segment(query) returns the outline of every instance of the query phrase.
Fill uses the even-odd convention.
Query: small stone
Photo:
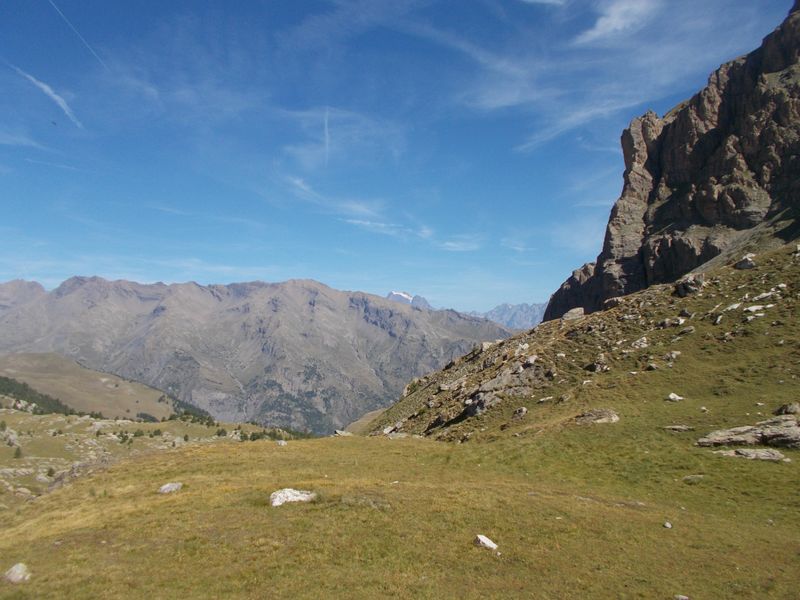
[[[635,341],[631,344],[632,347],[638,349],[644,349],[648,347],[649,345],[647,337],[642,337]]]
[[[678,395],[673,392],[667,396],[666,400],[672,402],[676,402],[684,400],[684,397]]]
[[[693,427],[685,425],[671,425],[663,427],[664,430],[675,432],[685,432],[694,431]]]
[[[520,407],[514,411],[513,416],[514,419],[520,419],[526,416],[528,410],[527,408],[523,406],[524,407]]]
[[[668,529],[672,529],[673,527],[672,523],[668,521],[665,521],[663,525],[664,528]]]
[[[158,493],[161,494],[165,494],[174,493],[182,489],[183,484],[180,482],[170,482],[165,484],[160,487]]]
[[[708,412],[708,410],[705,406],[701,406],[700,409],[700,411],[704,413]]]
[[[286,488],[273,492],[270,496],[270,503],[272,507],[277,507],[283,505],[284,503],[307,502],[313,501],[317,496],[315,493],[308,491],[292,489],[293,488]]]
[[[754,260],[755,256],[753,253],[748,253],[739,261],[734,265],[734,269],[743,270],[752,269],[756,267],[756,264]]]
[[[597,424],[607,424],[616,423],[620,420],[618,415],[613,410],[607,409],[592,409],[575,417],[575,421],[580,425]]]
[[[491,550],[497,550],[498,546],[497,544],[487,537],[481,534],[478,534],[473,542],[475,546],[485,548]]]
[[[280,447],[283,447],[288,445],[287,441],[283,440],[277,440],[276,444]]]
[[[658,370],[658,365],[657,365],[654,363],[648,363],[647,368],[646,366],[646,371],[653,371]]]
[[[353,434],[345,430],[338,430],[338,429],[334,431],[334,436],[339,437],[349,437],[353,436]]]
[[[678,594],[673,596],[673,600],[690,600],[690,597],[680,594]]]
[[[683,482],[689,485],[695,485],[700,483],[703,479],[705,475],[699,474],[694,475],[688,475],[682,478]]]
[[[30,572],[24,563],[17,563],[5,572],[4,577],[9,583],[16,584],[27,582],[31,576]]]

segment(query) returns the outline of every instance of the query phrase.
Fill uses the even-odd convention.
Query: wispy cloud
[[[595,23],[593,27],[580,34],[574,41],[578,44],[587,44],[605,40],[641,27],[648,21],[654,17],[656,13],[661,7],[661,0],[607,0],[601,9],[601,14]]]
[[[42,150],[46,148],[25,134],[17,133],[12,133],[4,131],[0,131],[0,145],[11,146],[26,147],[38,149]]]
[[[405,137],[403,128],[400,124],[359,113],[354,111],[325,106],[301,110],[273,109],[275,115],[296,124],[306,139],[283,146],[283,152],[295,161],[305,170],[309,171],[346,161],[352,163],[361,160],[373,161],[377,155],[395,158],[401,155],[405,147]]]
[[[475,236],[469,235],[455,235],[457,236],[452,236],[448,239],[438,242],[437,245],[440,249],[450,252],[472,252],[481,249],[483,242]]]
[[[79,32],[65,15],[53,1],[54,0],[48,0],[50,4],[68,26],[72,30],[82,43],[100,64],[107,70],[109,69],[105,63],[86,40]]]
[[[81,171],[78,168],[67,164],[44,161],[27,158],[26,157],[25,161],[31,164],[33,164],[66,170],[73,171]]]
[[[295,198],[316,207],[322,211],[346,216],[352,219],[373,219],[380,216],[383,203],[379,201],[345,198],[338,198],[326,195],[317,191],[307,182],[302,177],[290,176],[284,178],[289,190]]]
[[[85,129],[83,125],[78,119],[66,101],[47,84],[39,80],[17,67],[12,65],[12,67],[18,74],[26,79],[46,95],[50,100],[56,104],[73,123],[76,126],[81,129]]]

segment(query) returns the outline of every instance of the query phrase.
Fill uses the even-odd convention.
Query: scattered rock
[[[622,297],[613,297],[606,299],[603,303],[603,310],[607,310],[618,307],[622,304]]]
[[[793,403],[785,404],[776,409],[773,414],[778,415],[795,415],[800,414],[800,403],[795,402]]]
[[[339,429],[335,430],[334,435],[336,437],[349,437],[353,436],[353,434],[347,431],[343,430],[337,430]]]
[[[585,317],[585,311],[583,307],[577,307],[568,311],[561,317],[563,321],[573,320]]]
[[[645,370],[648,371],[654,371],[659,369],[658,365],[654,363],[648,363]]]
[[[673,596],[673,600],[691,600],[690,597],[680,594],[678,594]]]
[[[31,578],[31,574],[27,567],[24,563],[17,563],[5,572],[4,577],[9,583],[16,584],[26,582]]]
[[[704,479],[704,475],[700,474],[696,474],[692,475],[688,475],[682,478],[682,481],[688,485],[696,485],[700,483]]]
[[[635,348],[636,349],[646,349],[649,345],[649,343],[647,337],[642,337],[632,343],[631,342],[631,347]]]
[[[673,527],[672,523],[668,521],[665,521],[663,525],[664,528],[668,529],[672,529]]]
[[[520,419],[525,417],[528,411],[527,407],[522,406],[524,407],[520,407],[514,411],[513,416],[514,419]]]
[[[679,351],[672,351],[668,353],[664,356],[664,360],[668,362],[674,362],[677,358],[681,356],[682,353]]]
[[[612,409],[593,409],[576,416],[575,419],[576,423],[580,425],[595,424],[607,424],[619,422],[619,416]]]
[[[317,496],[315,493],[308,491],[292,489],[293,488],[286,488],[273,492],[270,496],[270,503],[272,507],[282,506],[284,503],[305,502],[309,502],[315,500]]]
[[[693,334],[696,330],[697,329],[693,326],[687,326],[679,331],[677,335],[684,335]]]
[[[700,291],[704,285],[704,274],[689,274],[678,280],[675,284],[675,294],[682,298]]]
[[[288,445],[288,442],[284,440],[277,440],[276,443],[276,445],[280,447],[284,447]]]
[[[678,395],[673,392],[667,396],[666,400],[672,402],[676,402],[684,400],[684,397]]]
[[[161,486],[158,491],[159,494],[167,494],[176,492],[182,489],[183,485],[181,482],[170,482]]]
[[[487,537],[481,534],[478,534],[473,542],[475,546],[485,548],[491,550],[495,550],[499,547],[497,544]]]
[[[693,427],[685,425],[671,425],[663,427],[664,430],[675,432],[683,432],[694,431]]]
[[[744,458],[751,460],[762,460],[778,462],[781,461],[787,461],[786,457],[779,451],[770,449],[741,449],[715,451],[714,453],[723,456]]]
[[[756,264],[754,260],[756,254],[748,253],[739,261],[734,265],[734,269],[743,270],[752,269],[756,267]]]
[[[759,422],[753,426],[744,426],[723,430],[714,431],[697,441],[697,445],[702,446],[739,445],[763,445],[779,447],[800,448],[800,425],[795,415],[783,415]]]

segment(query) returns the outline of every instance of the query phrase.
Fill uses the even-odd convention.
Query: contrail
[[[325,166],[328,167],[330,144],[329,121],[329,107],[326,106],[325,114],[324,119],[324,132],[325,154]]]
[[[39,80],[15,66],[10,65],[18,74],[26,79],[41,91],[62,110],[67,117],[72,121],[74,125],[81,129],[84,129],[83,124],[79,121],[66,101],[59,95],[47,84]]]
[[[78,31],[64,14],[52,0],[47,0],[64,21],[77,36],[84,45],[97,60],[106,70],[110,70],[104,61],[99,56],[86,40]]]

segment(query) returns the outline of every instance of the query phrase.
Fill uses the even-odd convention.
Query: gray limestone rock
[[[794,10],[779,28],[765,38],[760,48],[721,66],[710,78],[705,88],[661,117],[651,111],[633,121],[621,137],[625,167],[623,192],[611,212],[602,249],[595,262],[585,264],[568,278],[551,298],[543,320],[556,319],[577,306],[589,312],[601,309],[607,299],[626,295],[654,284],[673,282],[719,255],[732,257],[746,250],[749,236],[757,234],[778,244],[785,243],[769,220],[785,209],[794,209],[800,189],[800,163],[796,159],[800,127],[800,13]],[[678,296],[696,292],[689,286],[676,289]]]
[[[761,460],[777,462],[787,460],[785,456],[779,451],[772,449],[741,449],[715,451],[715,454],[718,454],[722,456],[742,458],[750,460]]]
[[[609,424],[619,422],[619,417],[616,412],[610,409],[592,409],[575,417],[575,422],[580,425],[599,424]]]
[[[751,426],[744,426],[723,430],[714,431],[697,441],[698,446],[745,445],[763,445],[779,447],[800,448],[800,425],[795,415],[782,415],[755,424]]]

